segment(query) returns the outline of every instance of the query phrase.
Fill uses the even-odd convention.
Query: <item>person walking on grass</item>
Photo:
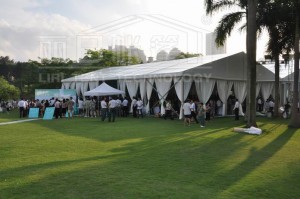
[[[72,97],[70,97],[70,101],[69,99],[67,103],[68,113],[68,118],[72,118],[74,113],[74,108],[75,102],[74,102]]]
[[[26,105],[24,100],[22,97],[21,99],[18,103],[19,110],[20,116],[20,118],[22,118],[24,114],[25,109],[25,105]]]
[[[106,101],[106,99],[107,98],[103,97],[101,103],[101,120],[104,121],[106,117],[108,110],[108,105]]]
[[[193,101],[195,100],[191,100],[191,107],[190,105],[191,113],[191,119],[192,117],[197,124],[199,123],[197,119],[196,106],[195,102]]]
[[[170,100],[166,101],[166,105],[164,117],[165,121],[168,117],[169,118],[172,120],[174,119],[172,115],[172,105],[170,101],[168,101]]]
[[[140,97],[139,99],[138,97],[137,106],[137,117],[140,118],[140,117],[143,118],[143,102]]]
[[[184,122],[184,125],[186,125],[190,126],[191,120],[191,111],[190,107],[191,105],[189,100],[186,100],[184,104],[183,105]]]
[[[204,108],[203,103],[200,103],[198,109],[198,120],[200,124],[200,127],[205,127],[205,120],[206,112]]]
[[[110,99],[110,100],[108,104],[108,109],[109,107],[108,112],[108,121],[110,122],[112,122],[110,121],[115,122],[116,112],[117,103],[115,99],[111,98]],[[112,121],[111,119],[112,117]]]
[[[235,120],[239,120],[239,107],[240,105],[238,100],[237,98],[233,109],[235,116]]]
[[[62,118],[61,107],[61,101],[60,103],[59,99],[56,99],[54,104],[55,110],[54,115],[55,113],[55,118],[58,119],[58,117]]]

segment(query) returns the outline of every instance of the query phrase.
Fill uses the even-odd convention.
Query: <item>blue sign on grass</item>
[[[29,113],[28,119],[29,118],[38,118],[39,116],[39,108],[30,108]]]
[[[54,115],[54,112],[55,108],[53,107],[47,107],[44,114],[43,120],[52,120]]]

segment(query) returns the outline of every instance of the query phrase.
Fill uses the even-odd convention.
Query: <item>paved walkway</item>
[[[36,119],[31,119],[21,120],[8,122],[4,122],[0,123],[0,127],[2,125],[6,125],[20,123],[33,121],[41,119],[42,118],[38,118]]]

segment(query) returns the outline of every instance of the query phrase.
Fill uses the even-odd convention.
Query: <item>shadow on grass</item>
[[[261,137],[234,133],[229,130],[232,126],[243,125],[230,120],[217,120],[210,123],[204,131],[197,126],[183,127],[181,122],[147,120],[137,124],[133,119],[128,123],[121,120],[113,126],[107,123],[98,123],[91,120],[87,122],[90,126],[79,128],[83,123],[74,120],[74,126],[67,129],[62,130],[63,125],[55,121],[54,125],[49,127],[63,134],[74,136],[80,136],[105,142],[125,139],[140,138],[140,142],[130,143],[118,147],[114,147],[109,151],[116,155],[98,156],[68,161],[61,161],[22,167],[15,169],[9,169],[0,173],[1,176],[5,175],[9,178],[28,178],[36,170],[47,170],[54,167],[58,170],[63,167],[74,166],[84,163],[93,162],[82,167],[71,168],[67,171],[52,173],[40,179],[2,189],[4,197],[14,193],[15,198],[222,198],[223,191],[229,189],[253,171],[270,158],[284,146],[296,131],[289,129],[279,135],[265,146],[258,150],[253,148],[249,140],[256,141]],[[248,152],[248,156],[241,161],[234,159],[235,154],[243,150]],[[231,168],[226,168],[224,161],[232,161]],[[112,159],[108,163],[103,164],[103,159]],[[240,193],[231,197],[239,199]],[[124,122],[126,129],[119,129]],[[274,129],[278,128],[277,124],[274,124]],[[99,132],[94,129],[99,127]],[[23,172],[28,169],[29,173]]]
[[[216,176],[216,180],[221,180],[225,176],[223,175],[230,177],[226,179],[228,179],[222,188],[224,190],[228,189],[232,186],[233,186],[238,182],[251,173],[271,158],[279,151],[283,148],[285,144],[289,141],[296,131],[298,129],[292,129],[290,128],[281,133],[278,137],[262,148],[258,150],[253,147],[249,150],[249,154],[247,158],[235,167],[228,171],[222,175],[218,176]],[[275,129],[281,125],[275,125],[269,130],[271,131]]]

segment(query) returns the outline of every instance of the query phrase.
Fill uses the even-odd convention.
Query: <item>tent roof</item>
[[[279,74],[280,78],[284,78],[283,79],[292,73],[293,69],[293,67],[289,66],[288,66],[285,64],[280,64]],[[275,73],[275,63],[270,63],[266,64],[262,64],[262,65],[273,73]]]
[[[170,77],[186,75],[188,76],[197,74],[202,75],[206,74],[211,78],[234,80],[246,80],[246,55],[243,51],[239,53],[230,55],[224,54],[205,56],[183,59],[159,62],[155,62],[135,65],[127,66],[105,68],[62,80],[62,82],[75,82],[98,81],[125,79],[140,79],[147,78]],[[274,81],[274,74],[259,64],[257,66],[257,81]]]
[[[209,63],[204,64],[185,71],[185,74],[191,74],[196,77],[212,78],[217,79],[231,80],[235,80],[246,81],[247,77],[247,56],[245,52],[242,52],[232,55],[216,60],[214,60]],[[257,63],[257,67],[256,71],[257,81],[274,81],[274,73],[267,69],[261,64]]]
[[[125,92],[114,88],[108,85],[104,82],[103,83],[94,89],[84,93],[85,96],[104,96],[115,95],[124,94]]]

